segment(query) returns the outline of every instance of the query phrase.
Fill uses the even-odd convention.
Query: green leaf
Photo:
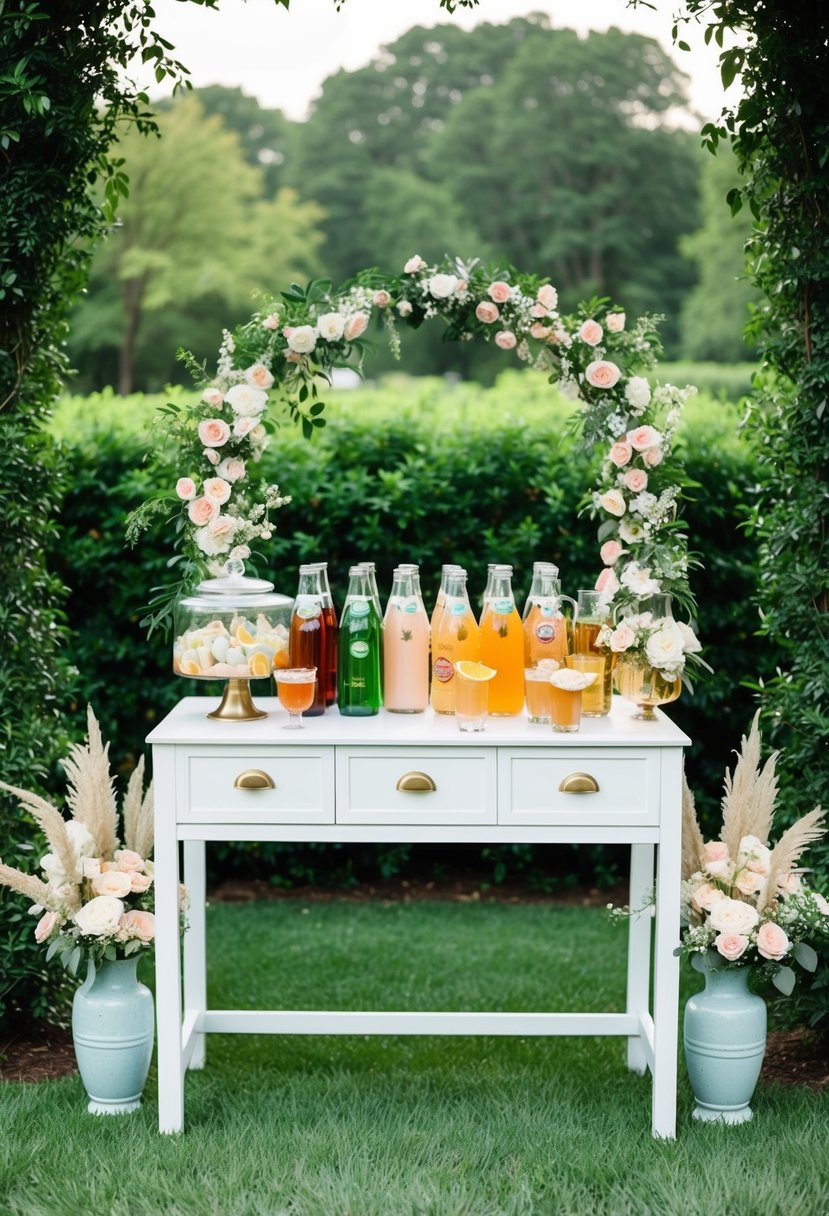
[[[795,974],[791,968],[787,967],[782,967],[773,977],[772,981],[774,985],[783,995],[787,996],[791,995],[795,985]]]
[[[793,953],[794,957],[801,967],[810,972],[815,972],[818,962],[818,956],[815,950],[807,943],[803,942],[799,942],[794,946]]]

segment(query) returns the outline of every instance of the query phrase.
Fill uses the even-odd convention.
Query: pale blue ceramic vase
[[[152,1054],[154,1035],[154,1006],[151,991],[136,978],[137,955],[127,959],[101,962],[97,966],[89,959],[87,978],[73,996],[72,1030],[79,1071],[90,1100],[87,1109],[92,1114],[128,1114],[139,1108]]]
[[[708,956],[692,955],[692,965],[705,976],[705,989],[689,998],[685,1007],[684,1030],[685,1056],[689,1078],[696,1100],[694,1118],[705,1121],[719,1120],[733,1125],[752,1119],[750,1103],[761,1070],[766,1044],[767,1013],[764,1000],[747,989],[751,967],[718,966]]]

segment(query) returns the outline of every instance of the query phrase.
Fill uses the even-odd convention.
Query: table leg
[[[205,923],[206,882],[205,873],[205,841],[189,840],[184,842],[184,882],[188,893],[189,907],[187,918],[188,926],[184,939],[184,1009],[186,1013],[203,1013],[206,1009],[206,946]],[[193,1036],[193,1043],[187,1067],[192,1070],[204,1068],[206,1034],[198,1033]]]
[[[637,1015],[650,1010],[650,964],[653,911],[651,900],[654,882],[654,846],[650,844],[633,844],[631,848],[629,906],[633,911],[629,921],[628,940],[627,987],[626,1011]],[[640,1036],[631,1036],[627,1041],[627,1066],[633,1072],[644,1074],[647,1067],[647,1058]]]
[[[184,1111],[182,1041],[181,968],[179,931],[179,869],[175,806],[175,754],[172,748],[153,746],[155,800],[155,844],[156,984],[159,1132],[182,1132]]]
[[[654,1047],[652,1127],[653,1136],[674,1139],[676,1132],[677,1058],[678,1027],[679,961],[674,952],[679,943],[679,917],[681,862],[681,802],[682,752],[665,749],[662,755],[660,841],[657,854],[654,965]]]

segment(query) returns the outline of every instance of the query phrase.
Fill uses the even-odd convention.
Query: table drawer
[[[660,759],[658,752],[576,748],[552,754],[528,748],[499,750],[499,824],[543,824],[611,825],[618,823],[656,825],[659,821]]]
[[[496,799],[497,762],[494,749],[439,748],[431,751],[421,748],[341,748],[337,748],[337,822],[372,824],[495,824],[497,820]]]
[[[236,822],[254,824],[281,823],[334,823],[334,747],[279,746],[271,748],[223,747],[218,755],[215,749],[194,749],[177,757],[177,771],[179,819],[185,822],[219,822],[229,818]]]

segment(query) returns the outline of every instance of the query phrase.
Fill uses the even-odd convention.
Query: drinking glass
[[[570,669],[596,675],[596,680],[584,690],[582,712],[585,717],[598,717],[607,715],[610,708],[610,694],[607,683],[610,672],[610,660],[599,654],[577,653],[566,657],[566,666]]]
[[[561,688],[550,684],[552,729],[556,732],[575,732],[579,730],[584,695],[581,689],[575,690]]]
[[[490,676],[472,678],[464,675],[456,664],[455,671],[455,680],[457,681],[455,714],[459,730],[466,732],[475,732],[484,730],[488,713],[488,703],[490,680],[496,675],[494,670]]]
[[[552,714],[551,701],[550,669],[538,666],[524,669],[525,691],[528,722],[535,724],[550,724]]]
[[[311,708],[314,701],[317,671],[316,667],[298,667],[277,670],[274,674],[279,699],[289,716],[289,720],[282,729],[304,729],[301,714]]]

